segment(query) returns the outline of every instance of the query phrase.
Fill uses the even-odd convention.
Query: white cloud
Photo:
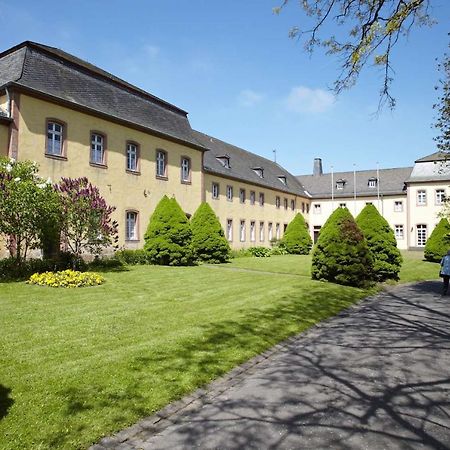
[[[334,104],[334,96],[328,91],[321,89],[311,89],[305,86],[298,86],[291,89],[291,90],[285,101],[285,104],[288,110],[300,113],[321,113],[330,110]]]
[[[250,107],[254,106],[259,103],[265,98],[264,94],[260,93],[254,91],[249,89],[245,89],[240,92],[238,96],[238,101],[240,105],[246,107]]]

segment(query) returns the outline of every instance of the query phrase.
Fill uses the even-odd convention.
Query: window
[[[346,181],[341,179],[336,182],[336,188],[337,190],[341,190],[344,189],[344,186],[346,182]]]
[[[394,212],[402,212],[403,210],[403,202],[401,201],[395,201],[394,204]]]
[[[366,202],[365,205],[371,205],[374,203],[370,202]]]
[[[255,200],[256,196],[255,191],[250,191],[250,204],[253,205],[255,204]]]
[[[250,224],[250,240],[251,242],[255,242],[256,240],[256,223],[255,221],[251,221]]]
[[[305,204],[306,203],[302,202],[302,213],[305,213]]]
[[[127,211],[126,214],[126,240],[130,241],[133,240],[138,240],[137,224],[138,214],[137,212],[133,211]]]
[[[279,176],[278,178],[283,185],[287,185],[287,181],[286,176]]]
[[[273,225],[270,221],[268,224],[268,238],[270,242],[273,238]]]
[[[280,205],[281,201],[279,196],[276,196],[275,204],[277,209],[281,208],[280,207]]]
[[[230,158],[228,155],[224,155],[222,156],[216,157],[216,158],[222,165],[224,167],[229,169],[230,167]]]
[[[314,226],[313,229],[313,242],[316,243],[318,239],[320,233],[321,227],[322,226]]]
[[[257,177],[264,178],[264,169],[260,167],[256,167],[251,169],[259,176]]]
[[[264,242],[265,238],[264,233],[264,221],[260,221],[259,224],[259,238],[260,242]]]
[[[227,199],[228,201],[232,201],[233,199],[233,186],[227,185]]]
[[[218,199],[219,197],[219,184],[215,182],[212,182],[212,198],[214,199]]]
[[[445,190],[443,189],[437,189],[435,192],[435,204],[438,205],[442,205],[445,199]]]
[[[308,204],[306,204],[306,213],[309,214],[310,209],[310,205]]]
[[[371,188],[376,188],[377,186],[377,178],[370,178],[368,181],[368,187]]]
[[[395,233],[395,238],[398,240],[404,239],[404,226],[402,225],[395,225],[394,229]]]
[[[345,208],[346,207],[346,203],[339,203],[339,207],[341,208]]]
[[[264,194],[265,193],[259,193],[259,204],[260,206],[264,206],[265,199]]]
[[[427,204],[426,193],[426,191],[424,190],[418,190],[417,193],[417,205],[419,206],[423,206]]]
[[[191,162],[190,158],[185,157],[181,157],[181,182],[184,183],[190,183],[191,181]]]
[[[227,240],[231,242],[233,239],[233,220],[231,219],[227,219],[227,229],[226,227],[227,235]]]
[[[276,239],[279,240],[280,238],[280,224],[278,223],[276,223]]]
[[[286,230],[288,226],[288,224],[286,223],[284,223],[283,228],[283,233],[287,231]]]
[[[295,200],[293,199],[292,198],[290,203],[291,205],[291,210],[294,211],[295,209]]]
[[[245,189],[240,189],[239,194],[240,203],[245,203],[246,197],[246,193]]]
[[[420,225],[417,225],[417,246],[422,247],[424,247],[426,243],[427,237],[427,225],[422,224],[418,224]]]
[[[138,147],[136,144],[132,143],[127,143],[126,146],[126,169],[130,171],[137,172],[138,170]]]
[[[102,134],[92,133],[91,138],[91,151],[90,162],[94,164],[105,165],[105,138]]]
[[[288,199],[286,198],[284,198],[284,209],[287,210],[288,208]]]
[[[62,124],[57,122],[49,121],[47,124],[47,139],[46,154],[56,156],[63,156],[63,134],[64,128]]]
[[[241,220],[240,223],[240,241],[243,242],[245,241],[245,220]]]
[[[314,208],[313,210],[314,214],[320,214],[321,212],[321,204],[316,204],[318,203],[314,204]]]
[[[156,153],[156,176],[158,177],[167,178],[167,154],[165,151],[161,150],[157,150]]]

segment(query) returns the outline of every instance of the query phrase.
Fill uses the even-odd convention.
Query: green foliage
[[[170,199],[166,196],[163,196],[151,216],[147,230],[145,234],[145,243],[144,248],[147,253],[149,261],[152,264],[176,266],[192,264],[194,258],[192,247],[192,233],[189,221],[187,219],[185,214],[174,198]]]
[[[192,244],[195,257],[201,261],[211,263],[222,263],[227,262],[230,258],[230,254],[231,250],[228,242],[225,237],[222,227],[215,213],[207,202],[203,202],[198,208],[191,219],[192,237]]]
[[[271,255],[274,256],[286,255],[289,254],[289,253],[285,247],[281,245],[277,245],[271,249]]]
[[[426,243],[424,251],[424,256],[426,260],[434,262],[441,262],[442,257],[446,255],[448,250],[450,250],[450,224],[447,218],[442,218],[431,234]]]
[[[232,249],[231,252],[231,257],[232,259],[239,258],[251,257],[252,256],[248,249],[244,248],[238,250]]]
[[[304,218],[299,212],[289,224],[287,228],[281,241],[281,246],[285,248],[289,254],[309,254],[312,244],[312,240],[310,236]]]
[[[147,252],[143,249],[139,249],[133,250],[129,249],[126,249],[115,252],[115,256],[116,258],[122,261],[126,264],[133,265],[137,265],[148,264],[148,257]]]
[[[372,260],[366,241],[362,232],[357,225],[347,208],[337,208],[328,219],[322,229],[312,254],[312,278],[318,280],[325,280],[345,285],[358,286],[364,286],[372,279]]]
[[[260,247],[254,246],[256,247],[251,247],[247,249],[250,254],[251,255],[255,257],[270,257],[272,252],[271,253],[271,249],[264,247]]]
[[[375,281],[384,281],[388,279],[398,280],[402,262],[401,254],[397,247],[397,244],[394,233],[388,223],[379,213],[376,207],[371,204],[367,204],[358,216],[356,220],[364,235],[373,261],[373,273]]]

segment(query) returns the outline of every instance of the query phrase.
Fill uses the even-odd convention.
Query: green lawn
[[[205,266],[182,268],[139,266],[125,272],[105,273],[107,281],[103,286],[73,290],[53,289],[17,283],[0,283],[0,449],[48,448],[84,448],[102,437],[127,426],[207,382],[283,339],[302,330],[350,305],[367,294],[363,290],[311,281],[308,276],[309,266],[308,257],[283,256],[264,259],[244,258],[216,267]],[[408,260],[407,277],[411,276],[425,262]]]

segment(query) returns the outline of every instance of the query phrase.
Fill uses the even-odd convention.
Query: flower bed
[[[91,272],[82,272],[71,270],[63,270],[65,271],[54,272],[34,273],[26,283],[33,284],[42,286],[55,287],[72,288],[92,286],[100,285],[104,283],[105,279],[97,273]]]

